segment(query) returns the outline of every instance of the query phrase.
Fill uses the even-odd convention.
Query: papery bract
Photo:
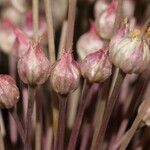
[[[80,79],[80,72],[78,63],[73,59],[72,52],[68,51],[66,52],[64,52],[58,61],[54,63],[54,64],[51,69],[50,79],[51,85],[55,92],[56,92],[61,95],[66,95],[73,91],[78,87]]]
[[[18,71],[20,79],[25,83],[30,85],[31,86],[41,85],[42,84],[48,79],[49,75],[50,64],[49,61],[45,55],[40,44],[32,42],[31,41],[29,48],[25,53],[19,60],[18,63]]]
[[[77,44],[77,51],[78,55],[81,60],[85,58],[87,55],[100,49],[103,47],[103,42],[101,38],[100,38],[96,32],[95,25],[96,24],[92,23],[91,26],[90,30],[82,35],[81,36],[78,41]]]
[[[90,82],[100,82],[106,80],[111,74],[112,66],[110,60],[109,62],[108,49],[102,49],[100,50],[99,50],[95,52],[88,55],[81,63],[81,72],[82,76],[88,80]]]
[[[11,76],[7,75],[0,75],[0,108],[6,108],[8,109],[15,106],[19,99],[19,90],[17,86],[16,85],[15,81]]]

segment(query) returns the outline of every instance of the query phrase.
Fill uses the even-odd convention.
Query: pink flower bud
[[[80,79],[80,72],[78,63],[74,60],[71,52],[69,51],[63,53],[61,57],[52,67],[50,77],[51,85],[54,90],[55,91],[59,94],[64,95],[68,94],[73,91],[78,87]]]
[[[117,3],[113,1],[111,5],[96,18],[97,29],[102,38],[106,39],[110,39],[112,35],[113,31],[114,24],[115,20],[116,12],[117,5],[116,5]]]
[[[0,75],[0,108],[6,108],[8,109],[14,106],[15,106],[19,99],[19,90],[17,86],[16,85],[15,81],[11,76],[7,75]]]
[[[42,84],[48,79],[49,73],[49,69],[50,65],[49,61],[45,55],[40,45],[36,43],[31,42],[29,48],[23,56],[19,59],[18,64],[18,71],[20,78],[23,82],[32,86],[34,86]]]
[[[146,39],[141,39],[140,34],[140,30],[135,29],[124,37],[117,45],[110,47],[110,56],[111,60],[115,66],[120,68],[121,69],[126,73],[141,73],[148,67],[150,60],[150,54],[149,47],[145,40]]]
[[[25,17],[25,21],[23,29],[24,33],[26,33],[26,34],[29,38],[33,38],[33,20],[32,11],[30,10],[26,13]],[[40,16],[39,19],[39,29],[38,33],[39,37],[41,37],[45,34],[47,29],[46,30],[47,27],[46,22],[43,17]]]
[[[93,82],[99,82],[103,81],[108,78],[111,74],[112,66],[109,60],[108,54],[108,50],[106,49],[102,49],[100,50],[90,54],[82,61],[81,66],[81,73],[85,79],[86,78],[88,81]]]
[[[4,53],[9,54],[12,52],[12,49],[15,42],[15,38],[16,38],[14,33],[13,31],[13,27],[14,25],[10,22],[12,21],[6,20],[4,22],[0,24],[0,42],[1,40],[0,47],[1,49]]]
[[[102,48],[103,46],[103,42],[96,32],[95,25],[96,24],[92,23],[91,26],[90,30],[86,33],[82,35],[79,39],[77,43],[77,52],[79,56],[79,57],[81,60],[85,58],[88,54],[92,53]]]
[[[144,100],[141,104],[138,110],[138,113],[145,113],[144,118],[143,116],[142,120],[144,123],[145,124],[148,126],[150,126],[150,100],[148,99],[149,100]]]

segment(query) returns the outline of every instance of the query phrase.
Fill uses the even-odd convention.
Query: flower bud
[[[148,126],[150,126],[150,100],[144,100],[141,104],[138,110],[138,113],[145,113],[144,117],[142,119],[143,123],[147,125]]]
[[[108,54],[108,50],[106,49],[102,49],[100,50],[90,54],[82,61],[81,66],[81,73],[84,78],[85,78],[90,82],[99,82],[103,81],[108,78],[111,74],[112,66],[109,60]]]
[[[102,12],[107,9],[109,5],[108,4],[105,0],[97,0],[94,6],[94,14],[96,19],[99,15],[101,15]]]
[[[89,31],[81,36],[78,41],[77,44],[77,52],[79,56],[79,57],[81,60],[85,58],[88,54],[92,53],[102,48],[103,46],[103,42],[96,32],[95,26],[93,22],[91,25],[90,31]]]
[[[150,59],[150,56],[149,47],[145,40],[146,39],[141,39],[140,34],[140,30],[135,29],[124,37],[118,44],[113,47],[110,46],[110,58],[113,63],[116,67],[118,67],[126,73],[141,73],[148,67]]]
[[[31,86],[41,85],[42,84],[48,79],[49,73],[50,64],[49,61],[45,55],[43,51],[41,46],[39,44],[31,42],[29,48],[23,56],[19,59],[18,64],[18,71],[20,79],[25,83],[30,85]]]
[[[0,108],[6,108],[8,109],[15,106],[19,99],[19,90],[17,86],[16,85],[15,81],[11,76],[7,75],[0,75]]]
[[[15,38],[16,38],[14,33],[13,30],[13,25],[9,20],[5,20],[4,22],[0,24],[0,40],[1,42],[0,47],[3,52],[7,54],[10,54],[12,51],[13,46],[15,42]]]
[[[96,20],[97,30],[100,36],[105,39],[110,39],[112,35],[114,26],[116,13],[116,9],[117,7],[116,2],[113,1],[111,5],[96,18]]]
[[[61,95],[66,95],[73,91],[78,87],[80,79],[80,72],[78,63],[74,60],[71,52],[69,51],[63,53],[61,57],[57,62],[56,61],[52,67],[51,71],[50,78],[51,85],[55,92],[56,92]]]

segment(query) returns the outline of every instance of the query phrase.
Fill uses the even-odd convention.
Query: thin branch
[[[76,12],[76,0],[69,0],[69,4],[68,17],[68,28],[66,42],[66,47],[65,47],[67,51],[72,50],[73,41],[74,31],[75,18],[76,14],[75,16]]]
[[[52,0],[44,0],[45,7],[46,17],[47,24],[48,36],[48,44],[49,54],[49,58],[51,63],[54,63],[56,58],[55,53],[54,37],[53,25],[52,14],[52,9],[51,11],[52,6],[51,3],[52,5]]]

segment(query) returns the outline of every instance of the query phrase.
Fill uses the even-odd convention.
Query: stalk
[[[33,40],[38,41],[38,35],[39,21],[39,12],[38,14],[39,6],[39,1],[37,0],[32,0],[32,5],[33,9],[32,7],[33,11],[32,9],[33,17],[33,34],[34,32],[33,37],[35,39]]]
[[[85,80],[84,85],[84,86],[82,90],[82,94],[81,97],[78,111],[74,124],[71,134],[71,136],[69,141],[68,148],[66,149],[71,150],[75,150],[75,148],[78,136],[82,122],[82,121],[86,107],[88,103],[87,97],[88,99],[89,94],[87,94],[87,90],[88,92],[91,88],[91,84],[88,84]]]
[[[116,102],[117,102],[117,99],[119,95],[121,85],[125,76],[122,72],[119,72],[119,73],[114,89],[110,98],[106,107],[103,118],[103,122],[101,126],[100,131],[99,130],[98,136],[96,140],[96,145],[95,143],[94,150],[100,149],[98,148],[102,147],[106,131],[109,121],[110,118],[114,107]]]
[[[12,116],[16,123],[17,127],[19,133],[23,143],[25,143],[25,132],[23,128],[22,124],[19,118],[17,113],[16,112],[15,108],[12,108],[8,110],[11,116]]]
[[[0,131],[0,150],[5,150],[4,142],[3,137],[1,132],[1,128]]]
[[[53,24],[52,16],[52,12],[51,8],[52,0],[44,0],[45,7],[46,17],[47,24],[48,36],[48,43],[49,57],[51,63],[54,63],[56,58],[55,53],[54,37]]]
[[[121,150],[126,150],[127,147],[135,133],[141,121],[144,116],[144,113],[140,113],[142,114],[138,114],[135,119],[131,127],[124,136],[121,140],[121,144],[122,142],[120,149]]]
[[[75,17],[76,12],[75,14],[76,10],[75,12],[76,8],[76,0],[69,0],[69,4],[68,17],[68,28],[66,42],[66,47],[65,47],[68,51],[72,49],[73,41],[74,31]]]
[[[27,114],[26,123],[26,130],[25,145],[25,150],[32,150],[31,146],[32,140],[32,116],[34,103],[35,93],[35,87],[28,86],[28,97],[29,95],[28,102]]]
[[[62,28],[60,40],[59,44],[58,53],[58,59],[59,59],[65,47],[66,38],[67,30],[67,21],[64,21],[63,23],[63,27]]]
[[[66,115],[66,109],[67,97],[69,96],[60,96],[59,99],[59,114],[58,129],[56,142],[56,146],[55,150],[63,150],[64,148],[65,129]]]
[[[95,118],[95,123],[94,128],[95,126],[93,137],[91,148],[91,150],[93,150],[94,146],[96,142],[96,140],[98,136],[99,131],[101,126],[104,113],[105,110],[108,97],[108,96],[109,80],[109,79],[104,83],[103,83],[102,87],[102,91],[101,93],[101,88],[98,95],[98,100],[96,109]]]

